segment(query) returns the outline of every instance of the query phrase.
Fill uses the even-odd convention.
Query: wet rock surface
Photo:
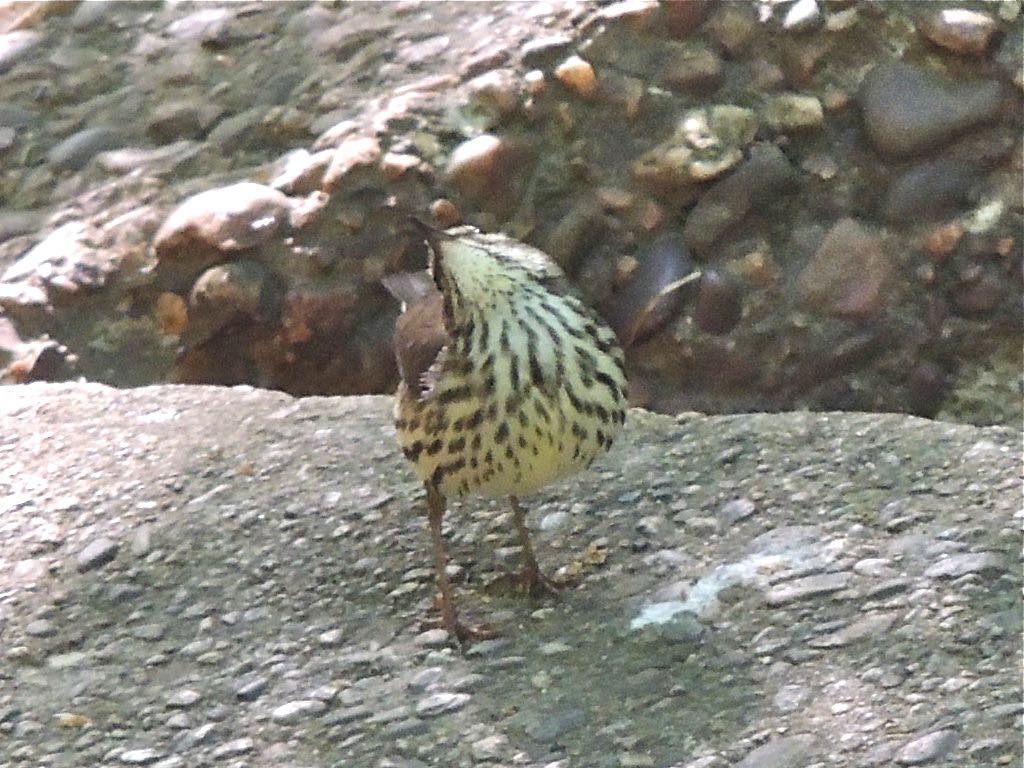
[[[599,7],[559,0],[523,10],[514,4],[402,3],[16,3],[0,12],[0,310],[20,338],[0,359],[2,382],[79,376],[118,385],[177,382],[260,385],[302,395],[389,392],[397,382],[389,341],[398,308],[379,284],[383,275],[424,267],[424,246],[406,224],[410,215],[503,230],[551,252],[580,290],[623,333],[636,402],[664,412],[810,408],[905,411],[985,423],[1020,423],[1022,211],[1020,206],[1024,15],[1017,0],[982,8],[956,3],[670,3],[631,0]],[[710,275],[691,291],[672,285],[692,268]],[[662,244],[683,238],[686,258],[667,258]],[[35,364],[48,346],[62,351],[60,364]]]
[[[541,566],[573,573],[577,583],[556,599],[533,601],[497,586],[518,561],[507,506],[473,498],[453,503],[445,524],[464,613],[500,628],[502,636],[458,652],[440,632],[420,627],[432,606],[432,572],[421,490],[393,442],[389,398],[304,398],[246,388],[166,387],[116,390],[93,384],[35,384],[8,389],[0,400],[0,556],[3,662],[0,666],[0,763],[38,765],[463,766],[488,765],[687,768],[904,765],[1011,766],[1021,761],[1021,519],[1019,435],[1010,429],[961,426],[893,415],[807,413],[670,419],[635,410],[617,447],[589,472],[543,492],[528,503]]]

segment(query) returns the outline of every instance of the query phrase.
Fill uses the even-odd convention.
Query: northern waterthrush
[[[572,292],[560,268],[544,253],[502,234],[483,234],[469,225],[442,231],[416,222],[430,248],[429,273],[393,275],[384,284],[405,306],[395,328],[395,349],[401,380],[396,396],[395,418],[399,443],[425,486],[436,564],[443,627],[462,641],[481,632],[459,623],[446,569],[447,561],[441,527],[447,496],[472,492],[491,497],[509,496],[525,564],[520,580],[530,592],[552,586],[538,569],[519,498],[563,476],[584,468],[609,446],[625,419],[627,400],[623,355],[613,331]]]

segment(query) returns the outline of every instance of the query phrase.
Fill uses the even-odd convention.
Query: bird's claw
[[[500,632],[487,623],[475,624],[465,624],[457,620],[450,624],[442,617],[436,618],[423,620],[420,625],[420,630],[436,629],[440,628],[446,630],[450,637],[454,638],[463,646],[470,643],[494,638],[500,636]]]
[[[566,584],[557,582],[547,576],[537,569],[526,568],[514,579],[517,588],[533,597],[558,597]]]

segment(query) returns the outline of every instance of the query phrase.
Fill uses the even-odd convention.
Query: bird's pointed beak
[[[410,216],[409,219],[416,231],[429,244],[430,252],[428,263],[428,270],[433,277],[439,288],[441,287],[439,282],[441,265],[443,254],[442,249],[443,243],[455,239],[443,230],[415,216]]]

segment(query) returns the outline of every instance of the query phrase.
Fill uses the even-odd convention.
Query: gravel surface
[[[130,390],[73,384],[7,388],[0,399],[0,766],[513,766],[690,768],[899,765],[1008,766],[1021,763],[1021,494],[1018,432],[875,414],[811,414],[659,417],[635,410],[619,445],[593,469],[530,500],[541,565],[577,580],[559,599],[533,602],[508,590],[501,576],[519,565],[506,505],[471,499],[453,505],[446,524],[463,612],[501,628],[503,635],[460,652],[419,622],[431,612],[433,574],[420,490],[395,445],[388,397],[293,399],[248,388],[158,387]]]

